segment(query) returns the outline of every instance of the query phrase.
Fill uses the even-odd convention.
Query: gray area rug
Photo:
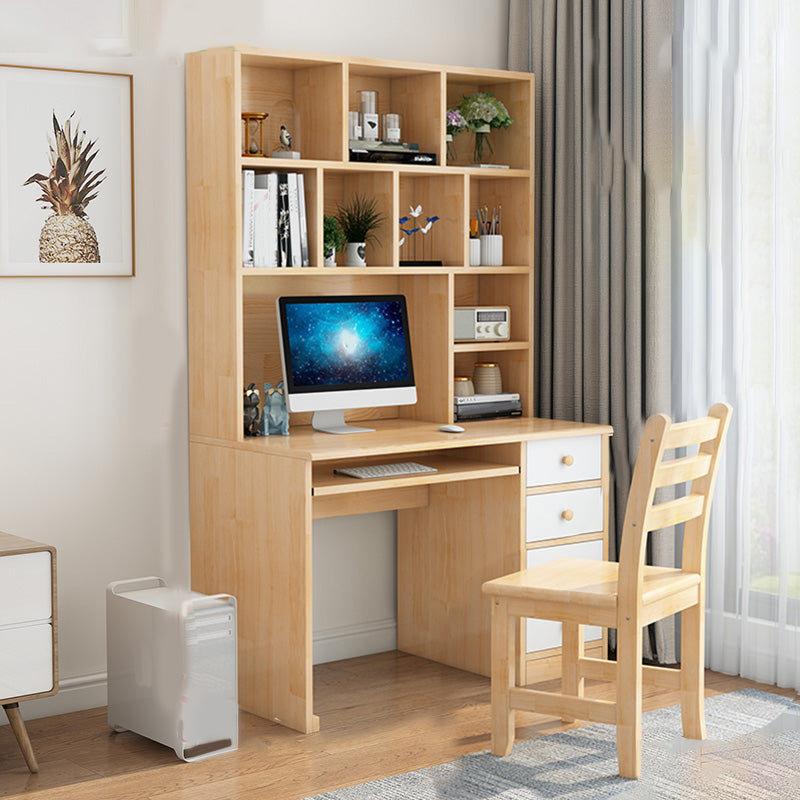
[[[800,796],[800,705],[780,696],[749,689],[708,698],[705,705],[707,739],[701,742],[682,738],[679,705],[646,713],[643,717],[642,774],[638,781],[621,778],[617,773],[615,727],[598,724],[516,743],[510,756],[501,759],[486,751],[461,757],[457,761],[314,796],[305,800],[534,800],[538,798],[614,798],[618,800],[664,798],[679,800],[794,800]]]

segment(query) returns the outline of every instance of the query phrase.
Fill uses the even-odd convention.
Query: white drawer
[[[25,622],[52,619],[51,597],[51,555],[49,551],[0,556],[0,626]]]
[[[601,475],[601,435],[529,441],[527,447],[527,486],[535,486],[598,479]]]
[[[603,500],[602,489],[597,488],[574,490],[527,496],[526,505],[526,540],[529,542],[603,531]]]
[[[0,630],[0,699],[4,699],[51,691],[53,687],[52,625],[48,623],[39,624]]]
[[[527,554],[527,564],[529,568],[561,558],[579,558],[595,560],[602,560],[603,554],[603,541],[590,541],[556,546],[552,547],[529,550]],[[561,632],[562,624],[558,621],[534,619],[526,619],[526,649],[528,653],[560,647],[562,643]],[[602,638],[602,628],[594,626],[584,626],[584,641],[592,641]]]

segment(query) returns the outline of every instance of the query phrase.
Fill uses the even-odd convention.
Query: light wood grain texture
[[[232,448],[195,444],[190,445],[192,543],[191,548],[192,588],[205,594],[230,593],[238,599],[238,627],[239,701],[241,708],[305,732],[316,731],[319,722],[313,714],[312,673],[311,550],[311,523],[310,462],[275,458]]]
[[[17,702],[2,705],[7,716],[8,720],[28,768],[31,773],[37,773],[39,769],[36,757]]]
[[[561,694],[548,696],[522,689],[499,693],[496,699],[502,708],[519,708],[615,723],[620,775],[636,779],[641,770],[641,721],[643,674],[642,664],[642,626],[682,610],[682,661],[679,680],[684,736],[701,739],[705,734],[703,716],[704,566],[707,527],[717,468],[731,413],[730,405],[718,402],[703,419],[675,425],[662,413],[649,418],[641,439],[624,520],[620,563],[561,559],[484,583],[483,591],[509,615],[562,621],[564,657],[571,656],[576,665],[563,667]],[[645,551],[648,532],[686,520],[682,569],[646,566]],[[582,623],[617,628],[617,661],[603,663],[583,657],[575,636]],[[607,711],[579,698],[581,676],[587,676],[616,680],[616,700]],[[658,504],[654,502],[656,488],[671,479],[682,483],[688,473],[694,476],[687,496]],[[664,453],[668,448],[700,445],[699,457],[662,467]],[[675,688],[676,678],[666,672],[647,670],[648,682]],[[496,624],[508,627],[507,619],[494,616]],[[499,749],[506,748],[506,737],[501,734]],[[507,684],[505,673],[498,680],[499,687]],[[494,729],[501,731],[500,721],[495,720]]]
[[[518,563],[522,523],[520,504],[520,476],[516,475],[479,481],[431,486],[429,505],[425,508],[398,512],[398,646],[401,650],[484,675],[490,674],[490,613],[480,593],[481,584],[490,576],[502,574],[507,567]]]

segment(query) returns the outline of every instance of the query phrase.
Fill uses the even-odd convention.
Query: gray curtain
[[[633,464],[646,417],[655,412],[670,413],[670,212],[672,109],[671,74],[672,2],[648,3],[641,0],[509,0],[509,69],[536,73],[535,321],[536,411],[539,416],[611,424],[615,430],[612,439],[611,551],[616,559]],[[676,637],[674,619],[653,626],[645,640],[645,656],[667,664],[676,661]],[[673,531],[651,535],[650,563],[673,566],[675,555]]]

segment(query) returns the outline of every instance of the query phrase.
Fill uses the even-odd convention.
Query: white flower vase
[[[361,242],[355,243],[348,243],[346,249],[346,263],[348,267],[365,267],[366,265],[365,257],[366,247],[365,243]]]
[[[484,145],[488,145],[490,151],[494,153],[488,136],[491,131],[490,125],[485,124],[474,129],[475,137],[475,141],[473,153],[473,159],[474,163],[483,163],[484,159]]]
[[[323,267],[335,267],[337,266],[335,257],[336,253],[335,249],[331,248],[323,252]]]

